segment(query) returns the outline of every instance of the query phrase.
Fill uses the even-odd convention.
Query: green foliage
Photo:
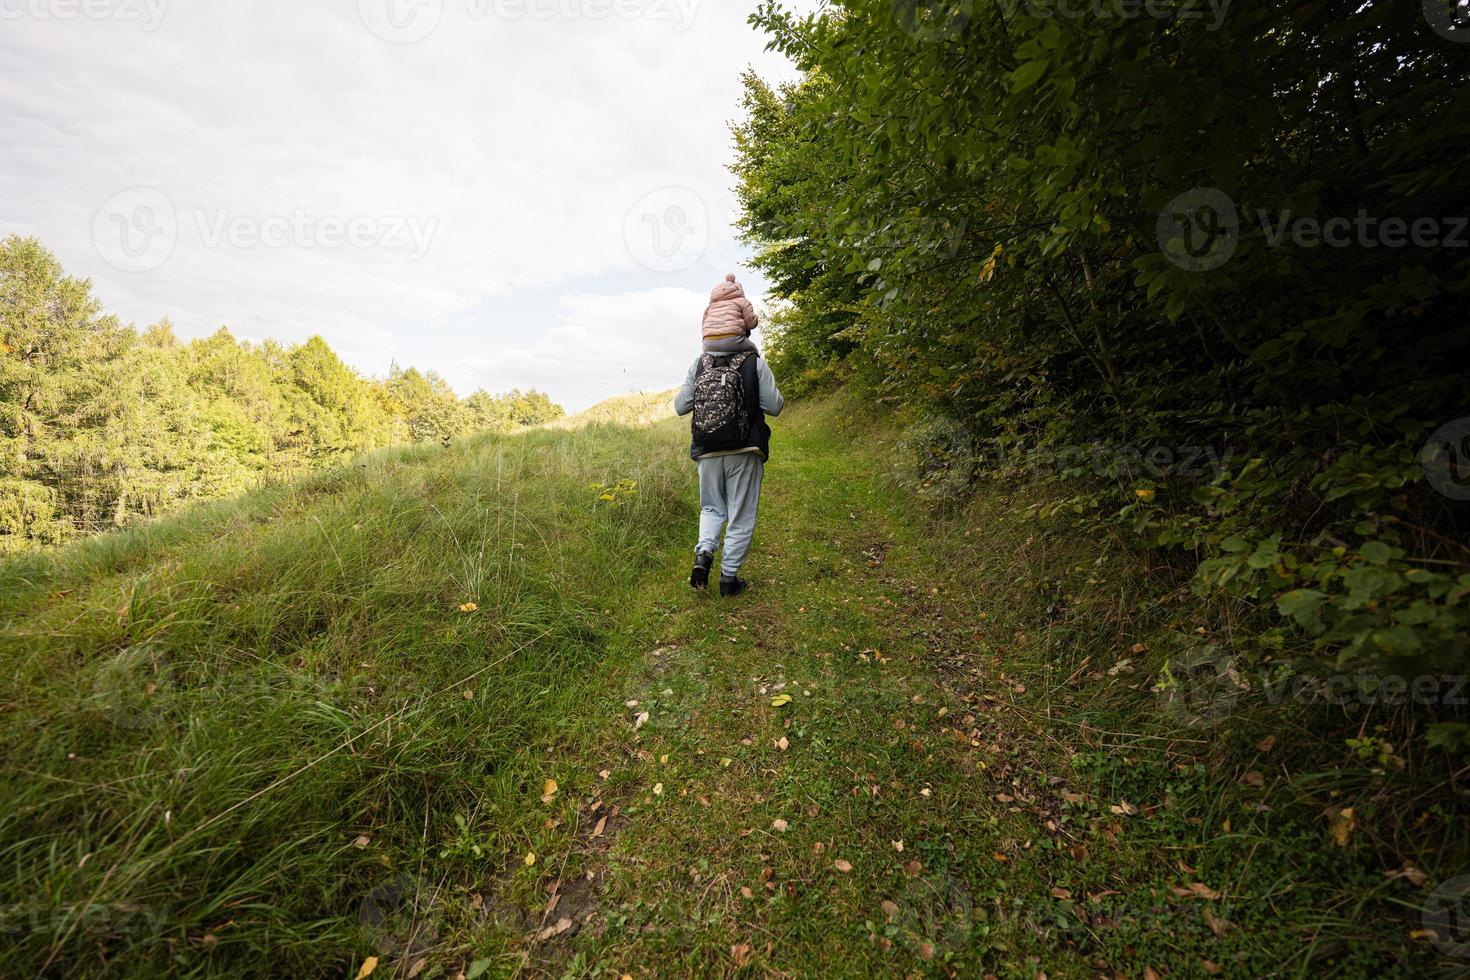
[[[1303,247],[1275,236],[1283,217],[1433,220],[1446,232],[1466,213],[1470,104],[1456,94],[1470,51],[1429,31],[1418,5],[1381,0],[1231,7],[1220,20],[984,0],[963,6],[973,16],[934,20],[947,6],[919,5],[929,16],[909,24],[889,2],[838,2],[807,18],[766,2],[752,20],[805,69],[802,81],[777,90],[748,75],[736,167],[747,235],[785,308],[772,361],[810,386],[839,382],[958,421],[986,469],[1002,471],[1109,447],[1095,466],[1056,466],[1080,488],[1077,500],[1047,512],[1054,518],[1123,528],[1195,577],[1197,590],[1242,600],[1257,640],[1239,643],[1241,655],[1306,671],[1349,666],[1402,671],[1470,669],[1470,568],[1465,505],[1433,492],[1419,461],[1428,434],[1470,408],[1470,336],[1462,324],[1470,261],[1463,247]],[[1221,221],[1192,264],[1169,229],[1177,197],[1200,187],[1223,191],[1239,210],[1238,234]],[[1207,446],[1221,463],[1205,474],[1141,473],[1124,459]],[[1208,207],[1184,215],[1207,229]]]
[[[35,240],[12,237],[0,244],[0,553],[53,543],[160,513],[183,500],[240,492],[260,480],[333,463],[353,454],[410,440],[440,443],[479,430],[505,431],[558,418],[564,411],[539,391],[492,396],[482,391],[461,402],[438,375],[394,369],[386,383],[360,377],[317,336],[294,348],[239,342],[223,329],[206,339],[180,343],[167,320],[140,333],[103,314],[87,282],[67,276],[57,260]]]

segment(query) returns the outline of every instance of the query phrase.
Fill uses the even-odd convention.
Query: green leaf
[[[1302,626],[1310,628],[1317,625],[1316,612],[1328,598],[1324,592],[1308,589],[1299,589],[1283,594],[1277,601],[1277,609],[1283,615],[1290,616]]]
[[[1368,541],[1360,549],[1360,555],[1367,560],[1375,564],[1384,564],[1392,558],[1392,549],[1382,541]]]
[[[1010,75],[1011,89],[1012,93],[1018,93],[1024,91],[1034,85],[1044,76],[1049,64],[1047,60],[1035,60],[1024,63]]]

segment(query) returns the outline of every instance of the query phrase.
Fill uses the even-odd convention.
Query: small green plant
[[[454,819],[457,829],[457,835],[446,843],[439,851],[440,858],[448,858],[465,859],[471,857],[479,859],[485,855],[485,849],[479,842],[471,829],[465,816],[461,814],[455,814]]]

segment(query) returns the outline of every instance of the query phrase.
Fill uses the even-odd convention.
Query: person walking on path
[[[689,584],[699,590],[707,587],[722,529],[724,534],[720,584],[721,596],[734,597],[747,591],[749,584],[738,576],[753,540],[765,463],[769,459],[771,431],[765,418],[779,416],[785,405],[772,373],[749,336],[759,323],[753,307],[732,273],[714,289],[702,323],[703,349],[675,397],[674,408],[678,416],[692,415],[691,455],[698,467],[701,509],[695,562]]]

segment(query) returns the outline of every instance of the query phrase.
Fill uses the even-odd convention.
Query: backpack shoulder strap
[[[747,360],[752,356],[751,352],[746,351],[735,355],[731,361],[733,370],[739,371]]]

